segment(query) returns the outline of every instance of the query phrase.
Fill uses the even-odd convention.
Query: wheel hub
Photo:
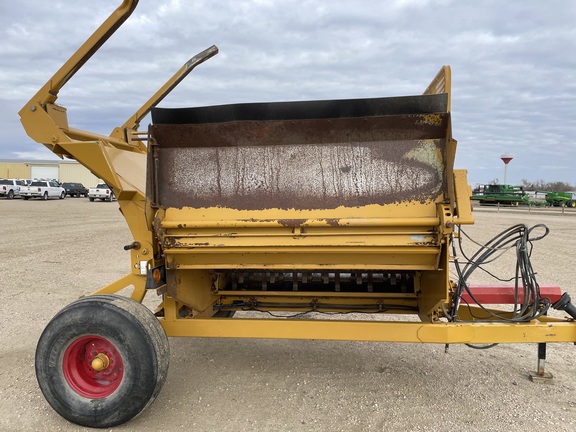
[[[122,357],[112,342],[104,338],[95,335],[81,337],[73,341],[64,353],[62,366],[64,375],[68,383],[73,390],[82,396],[93,399],[103,398],[112,394],[119,386],[123,379],[124,366]]]
[[[109,358],[103,353],[98,353],[93,359],[91,363],[91,367],[95,372],[99,372],[108,368],[109,364]]]

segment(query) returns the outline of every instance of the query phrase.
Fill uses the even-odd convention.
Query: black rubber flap
[[[418,114],[445,113],[447,109],[447,94],[364,99],[332,100],[290,102],[249,103],[189,108],[153,108],[152,113],[152,120],[154,124],[192,124],[215,123],[252,120],[291,120],[344,118]]]

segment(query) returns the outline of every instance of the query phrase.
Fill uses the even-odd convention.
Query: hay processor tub
[[[169,359],[168,336],[311,339],[455,344],[489,344],[505,342],[539,342],[539,377],[543,378],[546,342],[576,342],[576,324],[570,319],[554,319],[544,315],[550,305],[576,316],[569,297],[555,288],[540,289],[527,273],[518,288],[468,287],[464,270],[459,281],[450,281],[451,246],[460,225],[473,223],[465,170],[453,170],[456,143],[451,134],[450,107],[450,68],[443,67],[423,95],[388,98],[247,104],[164,110],[155,107],[193,68],[218,52],[213,46],[190,60],[128,120],[107,137],[69,127],[65,108],[55,104],[59,90],[132,12],[138,2],[126,0],[19,112],[27,133],[59,156],[76,159],[112,187],[135,241],[125,247],[131,255],[131,270],[125,277],[63,308],[45,328],[36,350],[36,369],[39,385],[52,407],[67,420],[86,426],[109,427],[131,420],[155,399],[166,378]],[[481,303],[488,296],[492,303],[516,302],[514,312],[492,311],[480,306],[458,307],[461,301]],[[235,312],[249,310],[285,315],[274,319],[231,317]],[[159,294],[160,304],[154,313],[141,304],[147,293]],[[389,321],[372,319],[374,314],[403,314],[409,319]],[[146,132],[138,132],[140,122],[151,110],[153,123]],[[317,312],[312,319],[287,320],[286,315]],[[530,241],[529,230],[520,229],[514,242]],[[116,293],[131,286],[131,299]],[[347,318],[350,311],[367,318],[356,320]],[[322,319],[322,313],[337,315],[340,319]]]

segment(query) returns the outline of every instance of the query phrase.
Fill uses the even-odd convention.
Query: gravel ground
[[[171,340],[171,361],[168,381],[154,404],[130,423],[113,429],[119,431],[197,430],[202,431],[442,431],[513,431],[527,430],[574,431],[576,427],[576,348],[571,344],[549,344],[547,370],[555,375],[555,385],[535,384],[528,380],[528,372],[536,368],[536,344],[512,344],[481,351],[453,344],[447,355],[441,345],[269,340],[175,339]],[[128,253],[121,248],[132,240],[116,203],[89,202],[86,198],[46,201],[0,200],[0,290],[4,318],[0,323],[0,431],[75,431],[88,430],[69,423],[54,413],[39,391],[34,374],[34,350],[42,329],[57,311],[75,299],[123,276],[130,266]],[[515,223],[548,224],[551,234],[535,244],[532,261],[541,284],[559,285],[576,299],[573,277],[576,242],[576,214],[555,214],[475,210],[476,224],[465,231],[482,242]],[[513,254],[505,254],[496,270],[514,269]],[[477,274],[472,282],[488,282],[486,275]]]

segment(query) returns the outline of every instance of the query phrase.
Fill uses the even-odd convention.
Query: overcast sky
[[[130,18],[59,94],[58,103],[67,107],[70,126],[107,134],[120,125],[189,58],[215,43],[221,53],[193,71],[162,103],[163,107],[201,106],[245,102],[404,96],[421,94],[443,64],[452,66],[452,128],[458,143],[456,167],[468,169],[471,185],[504,178],[503,152],[514,155],[507,172],[508,183],[520,183],[521,179],[576,182],[576,0],[483,1],[479,0],[206,0],[142,0]],[[26,136],[19,121],[18,111],[96,28],[120,4],[120,0],[4,1],[0,2],[0,159],[51,159],[53,154]]]

